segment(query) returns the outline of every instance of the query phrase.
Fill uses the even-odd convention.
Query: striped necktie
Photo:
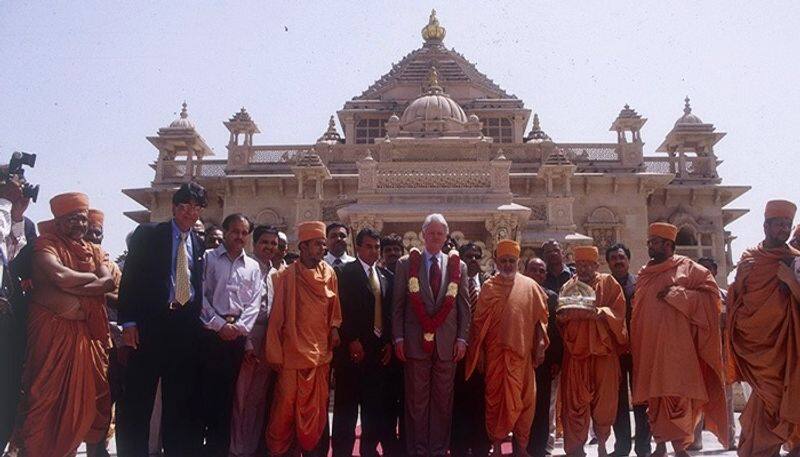
[[[476,278],[473,276],[469,278],[469,290],[470,308],[471,312],[474,312],[478,299],[478,294]]]

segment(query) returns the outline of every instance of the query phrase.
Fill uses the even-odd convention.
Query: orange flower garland
[[[420,289],[419,273],[421,268],[422,256],[419,249],[413,248],[409,254],[409,268],[408,295],[412,309],[419,321],[423,331],[423,339],[422,346],[424,351],[429,353],[433,351],[436,330],[441,326],[454,306],[458,291],[458,287],[461,275],[460,258],[456,250],[451,251],[448,256],[447,269],[447,277],[449,281],[446,294],[441,307],[432,316],[427,313],[421,296]],[[433,291],[434,299],[438,295],[438,291]]]

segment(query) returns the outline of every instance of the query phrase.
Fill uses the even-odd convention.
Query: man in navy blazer
[[[117,433],[118,452],[121,457],[139,457],[148,455],[149,426],[158,382],[161,379],[163,412],[162,423],[163,448],[167,456],[199,455],[202,439],[197,405],[199,357],[197,350],[201,328],[202,288],[204,243],[191,229],[207,203],[206,190],[194,181],[182,185],[173,196],[173,218],[167,222],[140,225],[131,237],[119,293],[119,321],[123,326],[123,341],[127,362],[122,400],[118,410]]]

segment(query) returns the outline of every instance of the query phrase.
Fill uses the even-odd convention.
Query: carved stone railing
[[[192,161],[187,174],[187,166],[188,162],[184,160],[165,160],[160,163],[161,171],[161,176],[156,178],[159,183],[172,183],[185,182],[193,179],[212,178],[216,178],[225,176],[225,169],[227,161],[224,159],[219,160]]]
[[[401,189],[423,189],[428,190],[436,188],[465,189],[463,190],[485,191],[492,187],[492,178],[491,171],[485,164],[481,165],[476,163],[462,164],[424,164],[423,168],[416,164],[393,163],[382,164],[378,169],[375,184],[376,190]]]
[[[570,160],[576,163],[593,162],[620,162],[621,160],[618,147],[619,145],[615,143],[560,143],[556,146],[561,148]]]
[[[311,145],[276,145],[274,146],[252,146],[251,153],[249,159],[249,164],[293,164],[300,154],[311,149]]]
[[[675,174],[675,181],[706,181],[719,182],[719,178],[716,168],[718,164],[715,157],[689,157],[681,154],[675,157],[644,157],[645,172],[654,173],[668,173]]]

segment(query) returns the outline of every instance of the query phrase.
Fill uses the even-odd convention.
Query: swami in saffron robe
[[[275,454],[284,454],[291,446],[295,438],[302,451],[310,451],[317,446],[327,424],[330,364],[333,352],[330,342],[331,328],[340,327],[342,319],[338,293],[337,278],[333,268],[321,261],[314,269],[308,269],[298,260],[273,276],[275,292],[264,348],[267,362],[271,364],[280,364],[266,436],[268,450]]]
[[[482,285],[470,333],[473,337],[467,356],[466,375],[468,379],[479,364],[479,359],[485,366],[485,396],[487,433],[493,442],[502,441],[511,431],[521,450],[527,446],[535,408],[536,390],[534,370],[536,353],[539,349],[542,354],[549,343],[546,332],[548,315],[547,306],[547,297],[542,288],[533,280],[518,273],[511,279],[498,274]]]
[[[567,317],[567,321],[558,321],[564,345],[564,354],[559,392],[561,401],[561,414],[564,432],[564,448],[567,455],[581,454],[589,432],[590,420],[593,424],[595,433],[600,443],[606,442],[616,418],[620,374],[619,355],[625,351],[628,341],[626,326],[626,304],[623,290],[617,281],[609,274],[597,274],[595,282],[589,285],[596,291],[595,304],[599,315],[596,319],[583,316]],[[568,288],[570,282],[579,280],[575,277],[562,287]]]
[[[710,272],[687,257],[675,255],[660,263],[649,263],[640,270],[634,295],[631,325],[631,347],[633,358],[633,400],[635,404],[648,404],[648,420],[656,443],[674,442],[687,446],[693,442],[693,430],[703,413],[705,418],[705,428],[715,434],[724,447],[728,446],[726,404],[725,400],[720,328],[721,300],[718,286]],[[672,287],[664,298],[658,298],[657,294],[668,287]]]
[[[751,270],[742,281],[729,290],[728,305],[728,323],[732,368],[729,372],[731,378],[745,381],[754,389],[740,418],[742,429],[739,445],[739,455],[753,457],[777,455],[782,444],[786,442],[793,446],[800,444],[800,305],[788,288],[777,277],[778,266],[782,261],[800,256],[799,252],[787,246],[770,249],[760,245],[743,253],[741,263],[753,262]]]
[[[81,442],[98,443],[104,440],[111,419],[111,403],[107,376],[109,337],[104,294],[96,296],[81,296],[78,301],[86,319],[69,319],[53,312],[59,305],[31,302],[27,331],[28,345],[22,383],[23,393],[19,409],[19,427],[15,432],[15,442],[19,445],[21,454],[30,457],[61,457],[73,454]],[[52,234],[44,234],[36,240],[33,253],[46,252],[56,256],[65,267],[82,272],[95,272],[106,256],[100,247],[86,242],[77,242]]]

